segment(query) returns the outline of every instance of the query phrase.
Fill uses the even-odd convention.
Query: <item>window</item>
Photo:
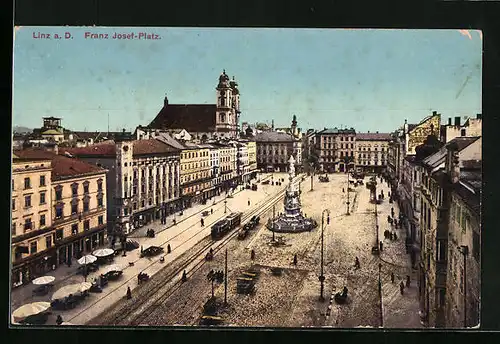
[[[128,211],[129,209],[128,208],[124,208],[124,216],[128,216]]]
[[[55,188],[55,193],[56,201],[58,201],[62,200],[62,186],[58,186],[56,187]]]
[[[100,196],[97,198],[98,206],[99,207],[103,207],[103,200],[102,196]]]
[[[74,197],[78,195],[78,184],[74,184],[70,187],[72,188],[72,196]]]
[[[30,243],[30,252],[31,254],[35,254],[37,251],[37,243],[38,242],[34,241]]]
[[[90,229],[90,222],[89,220],[85,220],[84,223],[84,230],[87,231]]]
[[[16,234],[16,223],[14,222],[11,227],[12,236],[15,236]]]
[[[45,214],[41,214],[40,217],[39,221],[40,223],[40,228],[45,227],[46,223],[46,216]]]
[[[461,129],[461,136],[466,136],[466,129]]]
[[[437,257],[436,255],[436,260],[439,262],[444,262],[446,259],[446,242],[442,240],[437,240],[436,246],[437,245],[436,249]]]
[[[98,186],[98,190],[99,192],[102,191],[102,181],[100,178],[97,182]],[[134,170],[134,175],[135,177],[135,173],[136,173]]]
[[[24,226],[24,230],[30,230],[32,229],[32,225],[31,218],[26,218],[25,221]]]
[[[137,208],[137,204],[135,201],[133,204],[133,210],[136,210]]]
[[[31,188],[30,179],[31,178],[27,177],[25,178],[24,179],[24,189],[29,189]]]
[[[56,209],[56,219],[64,217],[63,216],[63,205],[57,205],[55,211]]]
[[[63,229],[57,229],[56,232],[56,240],[60,240],[63,239],[64,235]]]
[[[103,220],[103,215],[99,215],[101,216],[98,216],[98,225],[102,225],[104,223]]]
[[[442,288],[440,288],[438,292],[439,293],[438,296],[439,307],[444,307],[445,303],[446,290]]]
[[[11,183],[12,189],[13,192],[15,189],[15,188],[14,184],[15,186],[13,178]]]
[[[25,196],[25,207],[28,208],[26,207],[31,207],[31,196],[29,195],[27,196]]]
[[[41,177],[40,175],[40,185],[41,187],[46,186],[46,182],[45,177],[43,174]]]
[[[89,193],[89,183],[85,183],[83,186],[84,188],[84,192],[85,194]]]
[[[476,260],[478,263],[480,260],[480,237],[478,232],[473,231],[473,239],[472,252],[473,256]]]
[[[40,193],[40,204],[45,204],[46,202],[45,196],[45,192],[41,192],[43,193]]]
[[[78,204],[77,202],[73,202],[71,205],[71,213],[74,214],[78,213]]]
[[[86,198],[83,202],[83,210],[84,212],[88,212],[89,210],[89,200],[87,199]]]
[[[145,207],[145,202],[143,199],[141,202],[141,207]]]
[[[78,234],[78,224],[76,223],[77,224],[73,224],[71,227],[72,235],[74,235]]]
[[[52,237],[50,236],[46,236],[46,248],[50,248],[52,245]]]
[[[14,211],[16,207],[16,204],[15,199],[12,199],[12,211]]]

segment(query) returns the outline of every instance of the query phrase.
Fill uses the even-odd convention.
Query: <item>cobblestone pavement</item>
[[[377,327],[382,324],[380,301],[378,290],[378,271],[379,257],[371,254],[371,247],[376,243],[375,206],[369,202],[369,192],[365,186],[357,186],[350,194],[350,216],[346,215],[346,192],[347,176],[343,174],[332,174],[328,183],[320,183],[315,179],[314,190],[310,191],[309,177],[302,184],[302,204],[304,213],[314,218],[321,224],[322,209],[329,209],[331,222],[324,228],[324,248],[325,301],[319,301],[320,284],[318,277],[320,273],[321,227],[310,232],[278,234],[274,237],[283,239],[284,245],[278,247],[270,245],[272,234],[263,226],[244,241],[232,240],[227,246],[230,253],[228,280],[228,306],[220,309],[219,315],[223,317],[225,326],[308,327],[312,326],[353,327]],[[211,289],[205,275],[210,268],[222,269],[223,265],[223,255],[217,255],[212,263],[207,264],[176,291],[149,317],[143,321],[143,325],[197,325],[202,312],[203,305],[211,295]],[[394,268],[392,264],[382,261],[384,327],[417,327],[413,310],[418,301],[412,295],[414,285],[401,297],[398,287],[390,283],[390,270]],[[236,292],[236,279],[252,266],[260,271],[256,286],[256,292],[251,295],[241,295]],[[404,252],[404,238],[401,234],[398,241],[387,243],[381,258],[404,267],[406,256]],[[341,290],[345,285],[350,289],[347,304],[339,305],[329,301],[334,293]],[[224,300],[224,285],[215,285],[215,297]],[[390,208],[387,200],[377,208],[382,219],[387,217],[383,213]],[[271,274],[272,267],[280,267],[284,270],[281,276]],[[361,269],[354,269],[354,257],[360,258]],[[298,257],[298,263],[295,267],[292,262],[295,253]],[[250,249],[255,251],[255,260],[250,260]],[[282,204],[276,207],[276,213],[283,211]],[[404,270],[397,270],[402,279]],[[268,219],[262,216],[262,224]]]
[[[129,251],[126,257],[115,255],[113,264],[121,265],[124,269],[122,277],[117,281],[109,283],[102,293],[96,294],[91,293],[89,297],[77,305],[75,309],[56,312],[49,318],[48,324],[54,324],[57,314],[61,315],[64,320],[76,324],[83,324],[98,315],[125,295],[127,287],[134,289],[137,285],[136,275],[142,271],[152,276],[164,266],[175,259],[210,233],[210,225],[225,216],[224,211],[225,206],[223,200],[219,199],[217,204],[213,205],[214,213],[205,218],[205,228],[200,225],[201,212],[208,206],[204,205],[197,205],[185,211],[184,219],[173,226],[166,228],[158,223],[153,224],[147,228],[159,228],[155,238],[139,237],[134,238],[144,249],[151,245],[166,247],[167,243],[171,245],[172,254],[165,254],[164,264],[159,262],[160,257],[148,258],[139,258],[140,250]],[[227,205],[228,211],[243,211],[248,209],[249,198],[251,202],[250,209],[264,204],[266,199],[270,194],[274,194],[285,187],[286,182],[281,187],[259,184],[259,191],[245,190],[235,192],[233,198],[227,198]],[[18,287],[11,292],[11,309],[14,310],[24,304],[37,301],[49,301],[52,293],[45,296],[32,296],[33,284],[31,284]],[[66,285],[84,282],[84,277],[75,273],[79,266],[76,262],[70,267],[62,266],[49,274],[57,278],[52,292]],[[99,270],[87,276],[87,280],[91,281],[100,274]],[[271,176],[268,174],[264,174],[259,178],[263,180]],[[279,174],[274,174],[275,179]],[[128,264],[134,262],[133,266]]]
[[[399,209],[396,203],[383,202],[378,208],[380,239],[383,240],[383,251],[380,256],[382,263],[382,293],[384,317],[384,328],[422,328],[419,315],[418,291],[417,280],[417,270],[411,268],[411,262],[409,254],[406,254],[405,240],[407,234],[407,230],[398,226],[397,230],[387,222],[387,216],[391,214],[391,208],[394,208],[395,215],[399,216]],[[387,229],[394,230],[398,236],[397,240],[384,239],[383,232]],[[411,281],[409,289],[405,287],[404,294],[401,296],[399,285],[401,281],[406,282],[406,275],[409,275]],[[386,182],[377,185],[377,192],[383,191],[386,196],[391,189]],[[395,281],[393,285],[390,275],[392,271],[395,276]]]

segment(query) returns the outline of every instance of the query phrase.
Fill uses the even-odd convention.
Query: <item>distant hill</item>
[[[13,128],[13,132],[16,133],[22,134],[23,133],[30,133],[34,130],[29,128],[21,126],[14,126]]]

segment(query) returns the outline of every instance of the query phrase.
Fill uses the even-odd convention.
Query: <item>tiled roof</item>
[[[268,132],[264,132],[258,133],[255,137],[255,141],[258,142],[291,142],[295,140],[293,136],[287,133],[280,132],[266,131]]]
[[[457,144],[459,152],[480,138],[478,137],[457,137],[452,140],[445,145],[437,152],[431,155],[423,160],[423,164],[433,168],[437,167],[444,162],[445,158],[447,154],[447,147],[453,143]]]
[[[137,140],[133,141],[133,155],[140,155],[161,154],[178,152],[180,150],[173,147],[159,140],[155,139],[148,139],[146,140]]]
[[[113,143],[103,143],[101,144],[96,144],[85,147],[71,148],[59,148],[59,152],[62,153],[67,152],[77,157],[116,157],[116,145]]]
[[[155,118],[149,125],[150,128],[161,129],[185,129],[189,132],[206,132],[215,130],[216,108],[216,104],[168,104],[163,107]]]
[[[387,141],[391,139],[391,134],[387,133],[357,133],[356,136],[356,140],[364,140],[373,141],[377,140],[377,141],[381,140],[385,140]]]
[[[162,133],[158,133],[160,134],[155,138],[173,147],[181,150],[185,148],[183,145],[170,135],[167,133]]]
[[[74,177],[82,175],[88,175],[100,173],[105,173],[106,170],[95,165],[87,163],[78,159],[70,158],[47,151],[43,149],[29,148],[31,149],[19,150],[14,151],[14,154],[21,158],[34,158],[52,160],[52,176],[53,180],[64,179],[71,177]]]

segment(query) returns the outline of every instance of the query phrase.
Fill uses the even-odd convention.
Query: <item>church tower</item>
[[[217,103],[216,112],[216,131],[219,137],[235,137],[236,115],[233,106],[234,101],[233,92],[233,88],[231,87],[230,80],[225,71],[220,75],[218,84],[216,88]]]
[[[291,125],[291,131],[292,135],[296,137],[298,136],[297,123],[297,119],[296,115],[293,115],[293,117]]]

